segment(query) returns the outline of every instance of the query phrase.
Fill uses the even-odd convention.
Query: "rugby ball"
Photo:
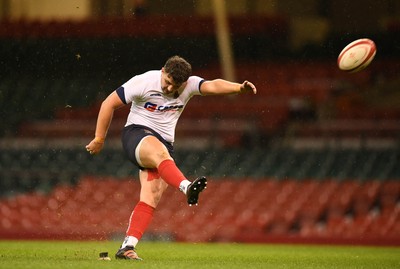
[[[365,38],[359,39],[352,42],[345,47],[341,52],[338,57],[337,62],[339,69],[352,73],[360,71],[367,67],[371,62],[375,56],[376,52],[376,48],[375,44],[372,40]]]

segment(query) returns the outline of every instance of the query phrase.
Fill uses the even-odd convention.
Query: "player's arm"
[[[251,92],[254,94],[258,93],[257,92],[256,88],[253,83],[250,82],[246,80],[241,84],[221,79],[214,79],[216,80],[205,81],[201,84],[200,89],[201,93],[204,95],[224,95]]]
[[[86,146],[87,151],[91,154],[96,154],[100,152],[103,147],[106,136],[113,117],[114,111],[115,110],[123,106],[124,104],[116,92],[114,91],[102,102],[98,116],[97,121],[95,134],[95,138]]]

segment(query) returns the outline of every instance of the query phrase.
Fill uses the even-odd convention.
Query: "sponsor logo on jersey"
[[[183,108],[185,106],[183,105],[162,106],[159,106],[156,104],[150,102],[146,102],[144,106],[145,109],[151,112],[158,111],[162,112],[173,111],[177,111]]]

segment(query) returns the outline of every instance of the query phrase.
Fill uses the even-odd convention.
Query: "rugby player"
[[[163,193],[169,185],[180,190],[185,195],[189,205],[197,205],[200,192],[206,188],[207,182],[206,178],[202,176],[192,181],[186,178],[177,166],[173,158],[173,147],[176,124],[188,101],[194,96],[239,94],[248,92],[256,94],[256,88],[250,81],[245,81],[241,84],[221,79],[208,80],[192,75],[192,67],[184,58],[177,56],[173,56],[167,60],[161,70],[153,70],[135,76],[114,91],[103,101],[98,115],[94,139],[85,148],[91,154],[98,154],[102,150],[111,121],[115,110],[123,106],[132,104],[122,134],[122,143],[124,151],[131,162],[139,168],[139,177],[141,185],[140,198],[130,217],[125,239],[115,257],[119,259],[141,260],[137,254],[135,248],[152,219],[154,211],[158,204]]]

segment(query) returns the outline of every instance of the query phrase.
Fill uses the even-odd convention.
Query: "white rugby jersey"
[[[176,124],[187,102],[195,95],[200,95],[200,86],[203,79],[197,76],[190,76],[184,89],[177,99],[164,94],[161,87],[161,70],[155,70],[149,71],[140,75],[136,75],[116,90],[122,101],[126,104],[132,103],[130,111],[125,126],[133,124],[143,125],[151,128],[157,132],[167,141],[173,143],[174,141]]]

